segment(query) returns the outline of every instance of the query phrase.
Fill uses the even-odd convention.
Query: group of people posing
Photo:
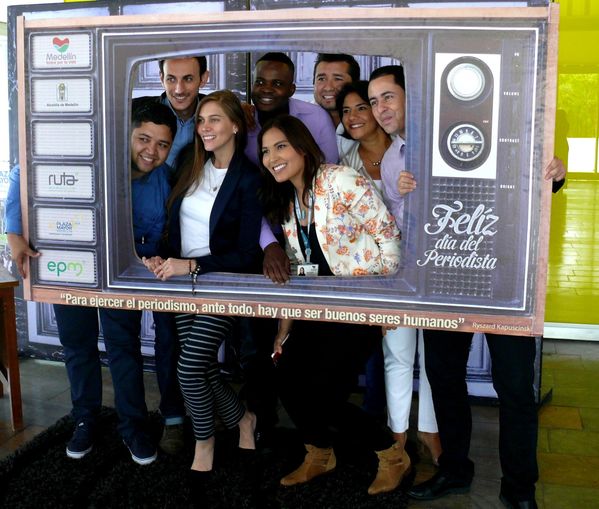
[[[192,286],[201,285],[201,274],[212,272],[262,273],[278,285],[288,282],[293,271],[299,275],[357,276],[393,274],[399,267],[404,197],[416,188],[416,177],[405,169],[405,80],[402,66],[384,66],[372,72],[369,81],[360,81],[360,66],[350,54],[319,54],[314,67],[314,104],[294,99],[294,64],[284,53],[267,53],[258,60],[253,71],[252,106],[242,104],[231,91],[217,91],[205,96],[198,91],[209,80],[205,56],[160,60],[160,76],[165,92],[160,96],[134,99],[131,117],[131,194],[135,249],[147,268],[161,281],[176,276],[188,276]],[[425,500],[468,491],[475,469],[468,458],[471,424],[465,379],[471,334],[451,332],[390,329],[332,322],[251,319],[197,314],[155,313],[156,366],[161,396],[160,410],[165,424],[160,446],[166,453],[177,453],[183,445],[183,418],[191,415],[196,450],[190,472],[192,485],[196,490],[206,482],[213,468],[216,414],[227,428],[239,428],[239,453],[250,457],[256,449],[256,430],[276,420],[273,398],[265,405],[260,390],[276,394],[302,436],[307,451],[301,466],[280,478],[283,487],[304,483],[336,468],[332,429],[377,453],[378,471],[367,492],[374,495],[396,489],[412,467],[405,448],[412,396],[414,361],[418,344],[420,375],[418,437],[440,469],[432,479],[409,490],[411,497]],[[495,387],[500,401],[502,483],[500,497],[507,507],[535,507],[536,457],[536,412],[533,389],[535,343],[527,338],[489,337]],[[98,310],[114,386],[120,433],[134,460],[141,465],[155,461],[158,451],[147,431],[147,413],[143,386],[139,311],[102,309]],[[66,451],[70,458],[80,459],[92,450],[101,398],[98,317],[94,308],[54,305],[71,388],[75,429]],[[217,350],[246,319],[245,337],[259,364],[266,358],[271,370],[248,369],[246,406],[220,375]],[[25,256],[39,256],[21,236],[18,171],[12,172],[7,207],[7,231],[12,254],[23,277]],[[348,400],[360,373],[367,374],[367,398],[374,398],[383,376],[389,434],[367,403],[361,408]],[[546,169],[546,179],[562,181],[566,170],[558,159]],[[263,379],[252,386],[257,371]],[[271,351],[278,362],[272,367]]]

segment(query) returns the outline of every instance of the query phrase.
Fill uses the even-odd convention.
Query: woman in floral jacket
[[[393,218],[367,179],[350,167],[322,164],[323,155],[306,127],[296,117],[280,116],[266,123],[258,138],[263,172],[266,178],[263,188],[263,200],[268,219],[283,226],[290,258],[298,264],[298,272],[310,276],[356,276],[394,273],[398,269],[400,235]],[[281,485],[290,486],[308,481],[335,468],[336,460],[332,445],[331,426],[378,454],[379,466],[377,476],[368,491],[372,494],[394,490],[405,469],[391,438],[372,417],[347,400],[365,363],[377,342],[381,341],[381,329],[373,326],[326,322],[281,320],[274,348],[279,363],[281,401],[303,437],[307,453],[303,463],[295,470],[281,479]]]

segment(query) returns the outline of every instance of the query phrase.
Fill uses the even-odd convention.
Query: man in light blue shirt
[[[207,68],[207,61],[205,56],[174,58],[159,61],[160,78],[165,91],[159,96],[146,96],[134,99],[132,108],[136,109],[144,101],[158,101],[170,107],[177,118],[177,132],[166,162],[172,169],[176,168],[178,156],[181,150],[194,140],[195,124],[195,115],[199,101],[205,96],[198,91],[208,82],[209,72]]]
[[[23,237],[21,208],[20,191],[20,168],[18,164],[9,172],[9,186],[5,206],[5,227],[13,261],[16,263],[18,271],[22,278],[26,278],[25,263],[28,257],[38,257],[40,254],[29,246]]]

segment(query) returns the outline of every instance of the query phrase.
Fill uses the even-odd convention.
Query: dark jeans
[[[101,365],[98,347],[99,326],[98,314],[100,318],[115,394],[115,405],[119,418],[118,430],[127,441],[134,433],[145,428],[147,417],[143,379],[143,364],[140,341],[141,321],[141,311],[135,311],[61,305],[55,304],[54,309],[60,341],[64,348],[66,368],[71,388],[71,397],[73,406],[72,415],[76,421],[82,420],[93,421],[99,412],[102,402],[102,388]],[[160,408],[164,416],[184,416],[184,407],[176,376],[176,367],[178,348],[173,316],[162,313],[155,313],[161,316],[156,320],[156,362],[158,381],[162,396]]]
[[[125,440],[130,440],[136,432],[145,430],[147,423],[147,411],[143,379],[143,361],[141,351],[140,333],[141,327],[141,312],[125,310],[100,308],[99,313],[114,390],[115,398],[115,406],[119,418],[118,431]]]
[[[292,334],[283,347],[283,352],[277,369],[280,382],[281,400],[287,412],[301,433],[305,443],[321,447],[332,446],[330,427],[336,428],[341,434],[371,450],[382,450],[392,446],[393,440],[377,423],[375,419],[359,407],[347,401],[357,383],[358,375],[363,372],[366,361],[381,338],[381,328],[351,324],[324,322],[294,321]]]
[[[491,355],[493,384],[498,395],[500,408],[499,422],[500,426],[499,451],[503,475],[502,487],[521,501],[534,498],[535,484],[538,479],[538,469],[536,456],[538,419],[533,387],[534,377],[535,342],[533,338],[486,334],[487,341]],[[466,367],[473,333],[446,331],[425,330],[424,334],[427,375],[430,383],[443,452],[439,460],[441,470],[452,476],[467,481],[471,479],[474,472],[474,465],[468,457],[471,437],[472,420],[466,385]]]
[[[177,376],[177,364],[180,353],[180,349],[175,322],[175,314],[170,313],[152,312],[155,326],[155,363],[157,380],[161,397],[159,408],[164,419],[175,418],[183,418],[185,414],[185,407]]]
[[[102,388],[101,365],[99,360],[98,343],[99,328],[98,319],[98,309],[89,307],[71,306],[55,304],[53,307],[58,329],[59,339],[64,348],[65,364],[70,385],[72,405],[72,416],[77,421],[83,420],[92,421],[96,418],[102,403]]]

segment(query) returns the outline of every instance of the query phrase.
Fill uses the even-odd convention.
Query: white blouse
[[[376,180],[372,178],[366,169],[364,163],[359,154],[359,144],[357,141],[341,159],[341,164],[356,169],[360,174],[368,179],[372,183],[374,188],[378,191],[379,197],[385,201],[383,196],[382,183],[380,179]]]
[[[209,230],[211,212],[218,192],[226,175],[227,169],[215,168],[210,158],[204,166],[202,177],[198,185],[193,188],[184,198],[181,205],[180,214],[181,242],[181,255],[186,258],[195,258],[211,254],[209,245],[210,241]]]

